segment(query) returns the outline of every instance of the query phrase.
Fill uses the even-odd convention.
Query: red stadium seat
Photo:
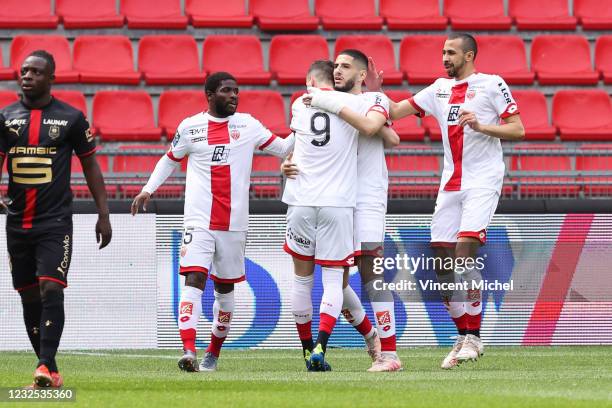
[[[531,57],[532,69],[536,72],[539,83],[543,85],[561,84],[584,85],[597,85],[599,74],[593,70],[591,59],[589,44],[586,37],[574,35],[548,35],[546,36],[536,36],[533,40],[531,48]]]
[[[400,46],[400,69],[406,74],[409,84],[430,84],[436,79],[440,77],[448,77],[443,67],[442,56],[442,50],[447,36],[426,36],[414,35],[404,37]]]
[[[185,7],[185,11],[194,27],[233,27],[238,28],[243,27],[250,28],[253,24],[253,16],[246,14],[246,8],[244,0],[227,0],[220,2],[216,0],[186,0]]]
[[[421,119],[422,121],[422,125],[426,130],[429,136],[431,141],[442,141],[442,135],[441,131],[440,126],[437,120],[434,116],[428,115]]]
[[[558,144],[518,144],[513,147],[516,154],[511,157],[511,171],[518,171],[533,172],[537,174],[526,176],[520,176],[514,180],[519,183],[518,193],[523,197],[546,196],[569,196],[574,197],[578,195],[580,189],[573,177],[560,175],[559,176],[549,175],[538,175],[537,172],[567,172],[572,170],[570,156],[566,154],[554,155],[521,155],[520,151],[540,151],[565,150],[565,146]]]
[[[254,17],[260,29],[270,31],[280,30],[287,31],[308,31],[317,30],[319,23],[319,18],[311,15],[308,0],[295,0],[291,1],[275,0],[250,0],[249,3],[250,10]]]
[[[3,90],[0,90],[0,109],[1,109],[15,102],[19,101],[19,96],[16,92]]]
[[[584,151],[595,150],[606,151],[609,155],[584,155],[578,154],[576,157],[576,170],[580,172],[603,172],[612,173],[612,144],[583,144],[579,148]],[[612,177],[608,176],[586,175],[579,177],[579,180],[583,186],[584,191],[586,196],[612,196]]]
[[[280,197],[280,184],[281,180],[280,175],[280,160],[276,157],[268,155],[253,155],[252,172],[259,172],[274,173],[274,175],[251,175],[251,191],[254,197],[259,198],[276,198]]]
[[[117,13],[115,0],[56,0],[56,13],[61,19],[65,29],[112,28],[122,27],[126,17]]]
[[[600,72],[604,79],[604,83],[608,84],[612,84],[612,36],[608,35],[603,35],[598,37],[596,41],[595,52],[595,62],[596,70]]]
[[[155,127],[152,102],[148,93],[143,91],[100,91],[95,94],[93,101],[93,125],[95,133],[100,135],[104,141],[159,141],[161,136],[161,129]]]
[[[327,42],[324,37],[315,35],[278,35],[273,37],[270,43],[269,58],[270,71],[279,84],[283,85],[292,84],[305,84],[305,80],[307,72],[312,62],[316,60],[325,60],[329,59],[329,52]]]
[[[380,15],[385,18],[388,30],[445,30],[448,22],[447,18],[440,15],[439,4],[438,0],[380,0]]]
[[[40,29],[49,28],[53,29],[57,27],[58,23],[58,16],[52,15],[51,0],[2,0],[0,7],[0,28],[21,28]]]
[[[435,196],[438,190],[440,181],[438,176],[440,169],[438,157],[434,155],[401,155],[401,150],[410,151],[432,151],[431,147],[424,145],[399,145],[386,155],[385,157],[389,174],[389,196],[394,199],[403,198],[431,198]],[[398,172],[417,173],[406,175],[393,175]]]
[[[519,108],[521,119],[526,131],[526,140],[554,140],[557,132],[556,128],[550,125],[548,110],[545,96],[540,91],[534,90],[517,90],[512,92],[512,95],[516,101]]]
[[[74,182],[75,176],[83,180],[83,184],[75,184],[71,185],[74,198],[91,198],[91,194],[83,176],[83,171],[80,160],[76,155],[73,155],[71,159],[71,173]],[[109,159],[107,155],[96,154],[96,160],[103,174],[109,173]],[[106,191],[109,198],[113,198],[117,196],[118,187],[107,182],[105,186]]]
[[[534,73],[528,69],[525,46],[521,37],[515,36],[477,36],[478,53],[475,62],[479,72],[500,75],[508,84],[532,84],[534,80]]]
[[[265,71],[263,63],[263,51],[258,37],[250,35],[239,36],[225,35],[210,35],[204,40],[203,47],[203,66],[205,71],[209,73],[217,71],[226,71],[231,73],[237,80],[241,84],[258,84],[265,85],[269,84],[271,76],[270,73]]]
[[[203,90],[169,90],[162,93],[159,98],[158,121],[159,126],[170,140],[176,132],[177,128],[181,121],[200,112],[206,111],[208,107],[206,96]]]
[[[238,108],[238,112],[248,113],[258,120],[271,131],[278,136],[285,137],[290,133],[290,129],[286,126],[286,120],[284,102],[280,93],[273,91],[264,90],[260,91],[250,91],[246,90],[240,92]]]
[[[83,93],[79,91],[69,90],[53,90],[52,95],[59,100],[64,102],[81,111],[87,118],[87,108],[86,99]]]
[[[139,43],[138,59],[139,69],[148,85],[175,84],[204,84],[205,74],[201,72],[197,45],[195,39],[189,35],[162,35],[160,36],[143,36]]]
[[[516,25],[519,30],[576,30],[576,18],[569,15],[568,4],[568,0],[540,0],[536,1],[530,0],[509,0],[509,15],[515,19]]]
[[[11,67],[19,74],[20,68],[27,55],[36,50],[43,49],[51,53],[54,57],[56,65],[56,82],[61,83],[71,83],[78,82],[79,78],[79,73],[73,69],[72,58],[68,41],[65,37],[57,35],[32,35],[22,36],[15,36],[11,44]]]
[[[361,35],[359,36],[340,36],[336,39],[335,48],[335,57],[341,51],[345,49],[358,49],[368,56],[373,58],[376,64],[378,70],[383,70],[384,74],[384,84],[402,84],[403,73],[397,70],[397,66],[392,42],[386,35]]]
[[[512,19],[504,14],[504,5],[502,0],[444,0],[444,14],[450,19],[451,27],[456,30],[509,30],[511,27]]]
[[[16,75],[16,74],[15,70],[11,67],[4,67],[3,60],[2,51],[0,48],[0,80],[11,80],[15,79]]]
[[[80,72],[81,82],[88,83],[97,83],[138,84],[140,80],[140,73],[134,70],[134,63],[131,41],[126,36],[103,35],[98,36],[81,36],[76,38],[74,42],[74,68]]]
[[[574,0],[573,5],[574,14],[580,21],[584,30],[609,30],[612,26],[612,3],[608,2],[603,2],[599,0]]]
[[[559,128],[561,139],[565,141],[572,140],[612,140],[612,106],[609,95],[603,90],[561,90],[556,93],[553,98],[552,118],[553,124]]]
[[[376,15],[374,0],[315,0],[315,14],[321,18],[324,30],[382,30],[383,19]]]
[[[154,4],[149,0],[121,0],[120,5],[121,12],[126,15],[128,28],[143,29],[186,29],[188,21],[187,17],[182,14],[180,0],[155,0]]]
[[[423,141],[424,139],[425,130],[419,126],[417,118],[414,114],[396,121],[393,121],[392,127],[399,136],[401,141]],[[406,91],[385,91],[386,96],[393,101],[396,102],[410,98],[412,96],[410,92]]]

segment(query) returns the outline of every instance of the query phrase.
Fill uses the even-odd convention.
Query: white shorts
[[[221,283],[237,283],[245,280],[245,262],[244,258],[246,241],[246,231],[196,230],[186,226],[183,235],[183,240],[180,255],[180,274],[185,274],[191,272],[199,272],[207,274],[213,281]]]
[[[482,245],[486,242],[486,230],[497,207],[500,192],[488,189],[469,189],[461,191],[440,191],[437,196],[436,205],[431,224],[431,240],[432,246],[443,246],[454,245],[459,237],[471,237],[479,239]]]
[[[289,206],[287,214],[287,226],[284,250],[295,258],[303,260],[313,260],[317,264],[324,266],[352,266],[354,262],[353,255],[353,207],[321,207],[299,206]]]
[[[380,255],[385,235],[385,227],[386,207],[383,205],[375,205],[363,206],[358,205],[354,212],[354,256],[367,255]]]

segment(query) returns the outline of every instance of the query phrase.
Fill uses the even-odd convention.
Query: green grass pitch
[[[353,349],[330,349],[327,354],[334,371],[327,373],[306,373],[299,350],[223,350],[219,364],[219,371],[214,373],[182,373],[177,368],[178,351],[158,350],[63,352],[57,359],[65,379],[65,386],[76,390],[76,403],[22,403],[0,404],[8,406],[123,407],[209,407],[213,408],[254,407],[433,407],[437,408],[558,407],[612,407],[612,347],[489,347],[478,363],[467,363],[450,371],[440,370],[439,365],[448,348],[413,348],[399,350],[405,369],[398,373],[368,373],[369,360],[365,351]],[[20,387],[30,382],[35,362],[31,352],[0,352],[0,387]]]

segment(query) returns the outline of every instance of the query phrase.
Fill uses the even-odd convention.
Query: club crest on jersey
[[[450,125],[456,125],[458,122],[459,113],[460,109],[460,105],[450,105],[450,108],[447,120],[449,126]]]
[[[237,141],[239,139],[240,135],[240,131],[237,129],[232,129],[230,132],[230,137],[235,141]]]
[[[476,91],[474,90],[468,90],[466,94],[466,98],[469,100],[473,99],[475,97],[476,93]]]
[[[221,163],[226,163],[227,161],[230,149],[229,149],[224,146],[216,146],[213,153],[212,157],[212,161],[214,162]]]
[[[48,134],[51,139],[51,140],[55,140],[59,138],[60,134],[60,130],[59,126],[55,125],[51,125],[49,128],[49,132]]]

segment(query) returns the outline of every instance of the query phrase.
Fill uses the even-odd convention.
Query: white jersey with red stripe
[[[501,119],[519,113],[518,107],[506,83],[500,76],[479,73],[475,73],[460,81],[441,77],[408,101],[419,111],[419,115],[430,114],[436,118],[441,127],[444,149],[444,168],[441,179],[440,191],[458,191],[476,188],[492,189],[501,192],[505,168],[500,140],[475,131],[468,126],[458,126],[459,113],[461,109],[475,113],[477,120],[483,125],[498,125]]]
[[[387,201],[388,179],[388,173],[385,158],[383,139],[377,136],[370,137],[360,136],[358,141],[357,162],[357,178],[358,182],[357,195],[357,207],[378,206],[382,204],[386,207]],[[375,92],[367,92],[359,95],[364,104],[366,113],[373,110],[382,113],[388,120],[389,116],[389,101],[385,94]]]
[[[229,231],[246,231],[248,227],[249,190],[253,153],[257,148],[283,158],[293,147],[293,137],[282,139],[275,136],[257,120],[247,113],[237,113],[225,118],[217,118],[205,113],[200,113],[181,121],[171,147],[167,154],[170,159],[180,161],[188,156],[184,216],[184,225],[194,228]]]
[[[296,138],[293,159],[300,171],[296,179],[287,179],[282,199],[286,204],[298,206],[341,207],[355,207],[357,190],[357,147],[358,131],[336,115],[305,106],[301,96],[292,104],[292,118],[290,127],[295,132]],[[337,92],[343,99],[344,105],[364,115],[368,108],[360,96]]]

